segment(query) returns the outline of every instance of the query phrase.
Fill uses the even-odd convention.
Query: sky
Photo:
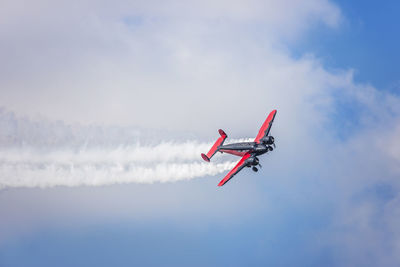
[[[394,1],[377,4],[371,1],[286,0],[216,1],[91,1],[37,1],[33,3],[5,0],[0,13],[0,266],[321,266],[398,266],[400,262],[400,104],[398,13],[400,4]],[[202,161],[199,153],[206,152],[218,136],[217,129],[224,129],[231,141],[253,139],[268,114],[273,108],[278,110],[271,133],[275,137],[277,149],[260,158],[263,167],[257,174],[246,168],[222,188],[216,186],[238,158],[218,154],[210,165]]]

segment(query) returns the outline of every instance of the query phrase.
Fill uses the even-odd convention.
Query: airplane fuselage
[[[254,142],[242,142],[240,143],[236,143],[224,145],[220,146],[219,149],[220,152],[225,153],[235,154],[235,152],[244,153],[249,152],[253,154],[255,156],[261,155],[273,150],[271,146]]]

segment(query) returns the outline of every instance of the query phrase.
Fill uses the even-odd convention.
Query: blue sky
[[[227,1],[194,1],[187,4],[171,0],[165,4],[147,1],[93,3],[89,0],[71,5],[69,1],[24,6],[17,1],[7,1],[0,33],[0,56],[5,59],[0,65],[0,148],[0,266],[310,266],[398,266],[400,262],[399,232],[400,214],[400,141],[399,54],[398,12],[400,5],[394,1],[377,4],[370,1],[259,1],[231,3]],[[253,137],[272,108],[279,109],[272,131],[278,148],[261,159],[263,167],[257,174],[245,169],[222,188],[215,187],[226,171],[214,172],[213,166],[198,175],[185,175],[182,162],[194,168],[202,161],[195,145],[203,149],[217,137],[217,129],[223,128],[230,138]],[[143,164],[143,174],[132,172],[130,160]],[[157,169],[160,160],[161,164],[177,163],[179,168]],[[176,158],[172,147],[185,151],[187,158]],[[142,182],[145,175],[155,183]],[[131,147],[140,142],[142,150]],[[154,169],[154,179],[147,172]],[[216,162],[229,163],[218,157]],[[160,156],[167,151],[167,159]]]
[[[322,58],[326,67],[334,69],[350,68],[355,69],[355,80],[361,82],[370,83],[382,90],[390,90],[398,94],[398,83],[399,71],[397,67],[400,58],[397,50],[400,44],[400,38],[398,34],[397,24],[398,22],[397,13],[400,4],[394,1],[389,1],[381,4],[371,1],[335,1],[340,7],[345,19],[339,30],[335,31],[326,31],[326,29],[318,29],[302,40],[304,42],[294,49],[295,53],[301,54],[308,51]]]

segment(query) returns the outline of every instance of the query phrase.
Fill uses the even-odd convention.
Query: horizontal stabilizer
[[[201,155],[204,160],[208,162],[209,162],[212,156],[217,152],[219,148],[224,142],[227,137],[226,133],[223,130],[219,129],[218,131],[220,135],[220,136],[211,148],[209,152],[206,154],[202,153]]]
[[[208,162],[210,162],[210,160],[207,156],[207,154],[206,156],[203,152],[201,155],[204,160]]]

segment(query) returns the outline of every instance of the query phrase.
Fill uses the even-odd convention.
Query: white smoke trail
[[[213,143],[200,143],[195,141],[181,143],[163,143],[153,146],[144,146],[120,147],[116,149],[89,149],[76,152],[63,150],[59,151],[40,152],[35,149],[10,149],[0,152],[0,188],[17,187],[27,187],[80,186],[100,186],[123,183],[140,183],[171,182],[218,174],[228,170],[234,166],[235,162],[229,161],[222,162],[216,155],[216,163],[210,163],[202,162],[200,154],[210,148]]]
[[[6,113],[0,109],[0,181],[0,188],[23,187],[86,186],[100,186],[123,183],[137,183],[172,182],[219,174],[231,169],[236,161],[223,161],[218,155],[213,158],[213,163],[205,163],[199,155],[209,150],[213,142],[208,143],[195,141],[155,141],[154,137],[160,136],[165,139],[165,134],[145,133],[136,129],[67,125],[59,122],[55,123],[45,121],[33,122],[28,119],[18,119],[11,113]],[[239,139],[237,140],[227,140],[227,143],[250,141],[252,139]],[[152,144],[147,140],[143,140],[142,136],[149,137]]]
[[[213,163],[209,164],[203,163],[158,163],[150,167],[138,166],[133,164],[125,165],[63,165],[51,164],[42,166],[38,165],[20,165],[4,164],[0,166],[1,179],[0,184],[0,188],[17,187],[43,187],[66,186],[70,187],[77,186],[100,186],[125,183],[143,183],[150,184],[156,182],[172,182],[191,179],[197,177],[202,177],[208,175],[216,175],[233,167],[236,162],[225,162],[223,163]]]

